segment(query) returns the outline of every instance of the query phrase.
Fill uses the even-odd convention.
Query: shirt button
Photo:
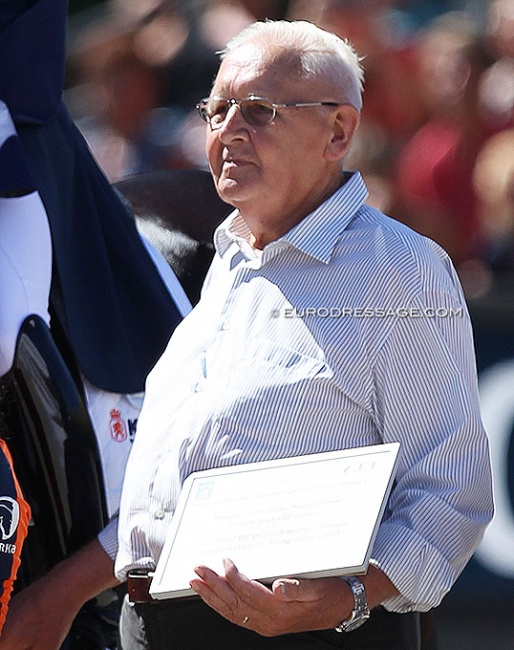
[[[194,392],[196,393],[201,391],[203,387],[203,383],[201,382],[199,382],[195,384],[194,388]]]
[[[154,517],[155,519],[160,520],[164,519],[165,515],[165,514],[164,510],[160,509],[156,511],[155,510]]]

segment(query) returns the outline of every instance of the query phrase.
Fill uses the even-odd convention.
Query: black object
[[[14,466],[24,494],[32,509],[32,521],[22,555],[22,561],[16,587],[25,586],[46,572],[55,564],[95,537],[107,522],[107,512],[100,460],[95,434],[82,397],[52,338],[46,323],[39,316],[31,315],[24,322],[20,330],[13,368],[4,381],[6,394],[2,403],[4,434],[13,456]]]
[[[135,218],[137,227],[164,257],[177,276],[193,305],[198,301],[202,284],[214,253],[212,238],[215,229],[234,208],[218,197],[211,175],[207,171],[194,169],[154,171],[136,174],[114,184],[114,186],[128,202]]]
[[[24,546],[14,592],[21,590],[96,536],[108,521],[105,493],[97,441],[82,395],[59,351],[46,324],[39,316],[31,315],[23,323],[19,334],[13,368],[2,380],[0,400],[1,433],[8,443],[13,458],[14,468],[25,497],[31,506],[32,519]],[[63,646],[63,650],[101,650],[117,647],[120,602],[117,593],[109,589],[96,599],[87,602],[79,613]]]

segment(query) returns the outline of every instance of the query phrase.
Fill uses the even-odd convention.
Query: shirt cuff
[[[384,608],[395,613],[406,613],[412,611],[427,611],[439,605],[444,596],[451,588],[457,577],[458,573],[436,548],[421,541],[416,533],[394,524],[381,524],[374,546],[373,556],[370,563],[383,571],[393,583],[400,593],[396,596],[383,602]],[[432,575],[432,580],[426,582],[426,575]]]
[[[100,544],[109,557],[114,561],[116,557],[118,549],[118,515],[115,515],[109,522],[103,530],[99,533],[97,538]]]

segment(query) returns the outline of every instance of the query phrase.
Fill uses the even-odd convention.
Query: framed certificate
[[[222,558],[230,558],[247,577],[269,583],[279,577],[317,577],[364,573],[367,568],[377,530],[385,509],[394,478],[400,443],[386,444],[220,468],[192,473],[185,481],[150,589],[153,598],[174,598],[195,595],[188,582],[195,577],[194,568],[203,564],[222,574]]]

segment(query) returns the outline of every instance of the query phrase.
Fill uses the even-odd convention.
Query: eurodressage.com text
[[[318,307],[308,307],[302,308],[288,307],[280,310],[272,310],[271,314],[273,318],[283,317],[284,318],[304,318],[308,317],[329,318],[446,318],[462,317],[465,314],[463,308],[439,307],[416,308],[412,307],[406,308],[384,308],[376,307],[348,308],[330,307],[332,308]]]

